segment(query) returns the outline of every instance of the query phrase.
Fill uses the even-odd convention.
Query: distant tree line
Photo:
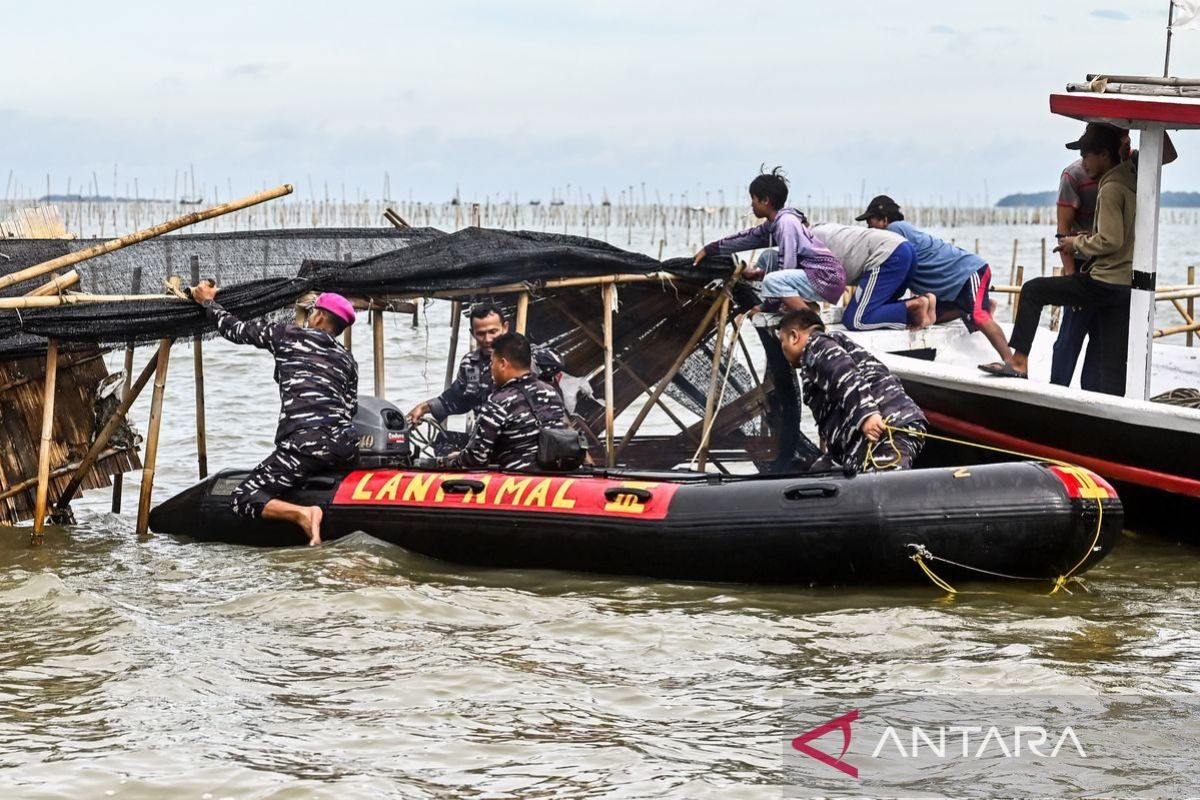
[[[1042,207],[1055,205],[1057,198],[1057,192],[1048,191],[1044,192],[1011,194],[1002,198],[996,203],[996,207]],[[1169,191],[1161,193],[1161,207],[1185,208],[1200,207],[1200,192],[1173,192]]]

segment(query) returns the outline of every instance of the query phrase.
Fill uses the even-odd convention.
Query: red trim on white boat
[[[1009,450],[1025,453],[1039,457],[1059,460],[1084,467],[1105,477],[1146,487],[1194,497],[1200,497],[1200,480],[1170,474],[1148,469],[1121,464],[1103,459],[1083,455],[1033,442],[944,414],[926,410],[925,415],[932,426],[964,438]]]
[[[1200,104],[1164,98],[1156,99],[1105,94],[1072,93],[1072,94],[1050,94],[1050,109],[1052,113],[1084,120],[1128,120],[1139,122],[1159,123],[1184,127],[1200,126]]]

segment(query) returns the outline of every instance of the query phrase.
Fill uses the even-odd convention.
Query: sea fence
[[[471,225],[508,230],[521,229],[582,235],[653,254],[660,249],[670,254],[702,243],[754,223],[747,205],[694,205],[655,203],[599,203],[595,204],[537,203],[487,200],[432,203],[407,200],[351,200],[289,198],[202,223],[191,228],[192,233],[284,228],[339,227],[376,227],[387,224],[383,213],[390,208],[408,224],[454,231]],[[0,219],[33,205],[55,205],[68,232],[80,238],[117,236],[221,201],[221,197],[195,204],[158,200],[99,200],[83,198],[0,200]],[[987,226],[1054,226],[1054,207],[980,207],[905,205],[906,218],[919,227],[947,229]],[[862,206],[844,205],[811,205],[802,209],[812,221],[852,223]],[[1200,225],[1200,209],[1163,209],[1161,220],[1166,225]]]

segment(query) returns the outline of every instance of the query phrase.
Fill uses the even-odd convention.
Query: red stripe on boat
[[[1053,459],[1079,465],[1107,478],[1146,487],[1200,498],[1200,480],[1122,464],[1033,442],[937,412],[925,410],[925,415],[932,425],[961,437],[1010,450],[1025,452],[1038,457]]]
[[[353,471],[341,482],[332,501],[334,505],[355,505],[446,508],[465,510],[555,513],[657,520],[665,518],[678,485],[673,483],[607,479],[603,478],[487,473],[441,473],[380,469]],[[448,482],[458,484],[459,491],[447,491],[442,486]],[[463,490],[469,484],[480,488]]]

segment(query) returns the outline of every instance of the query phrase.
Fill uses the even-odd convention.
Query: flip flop
[[[1010,364],[1006,362],[995,362],[991,363],[977,365],[980,370],[990,375],[998,377],[1008,377],[1022,379],[1028,379],[1028,372],[1023,372],[1016,369]]]

